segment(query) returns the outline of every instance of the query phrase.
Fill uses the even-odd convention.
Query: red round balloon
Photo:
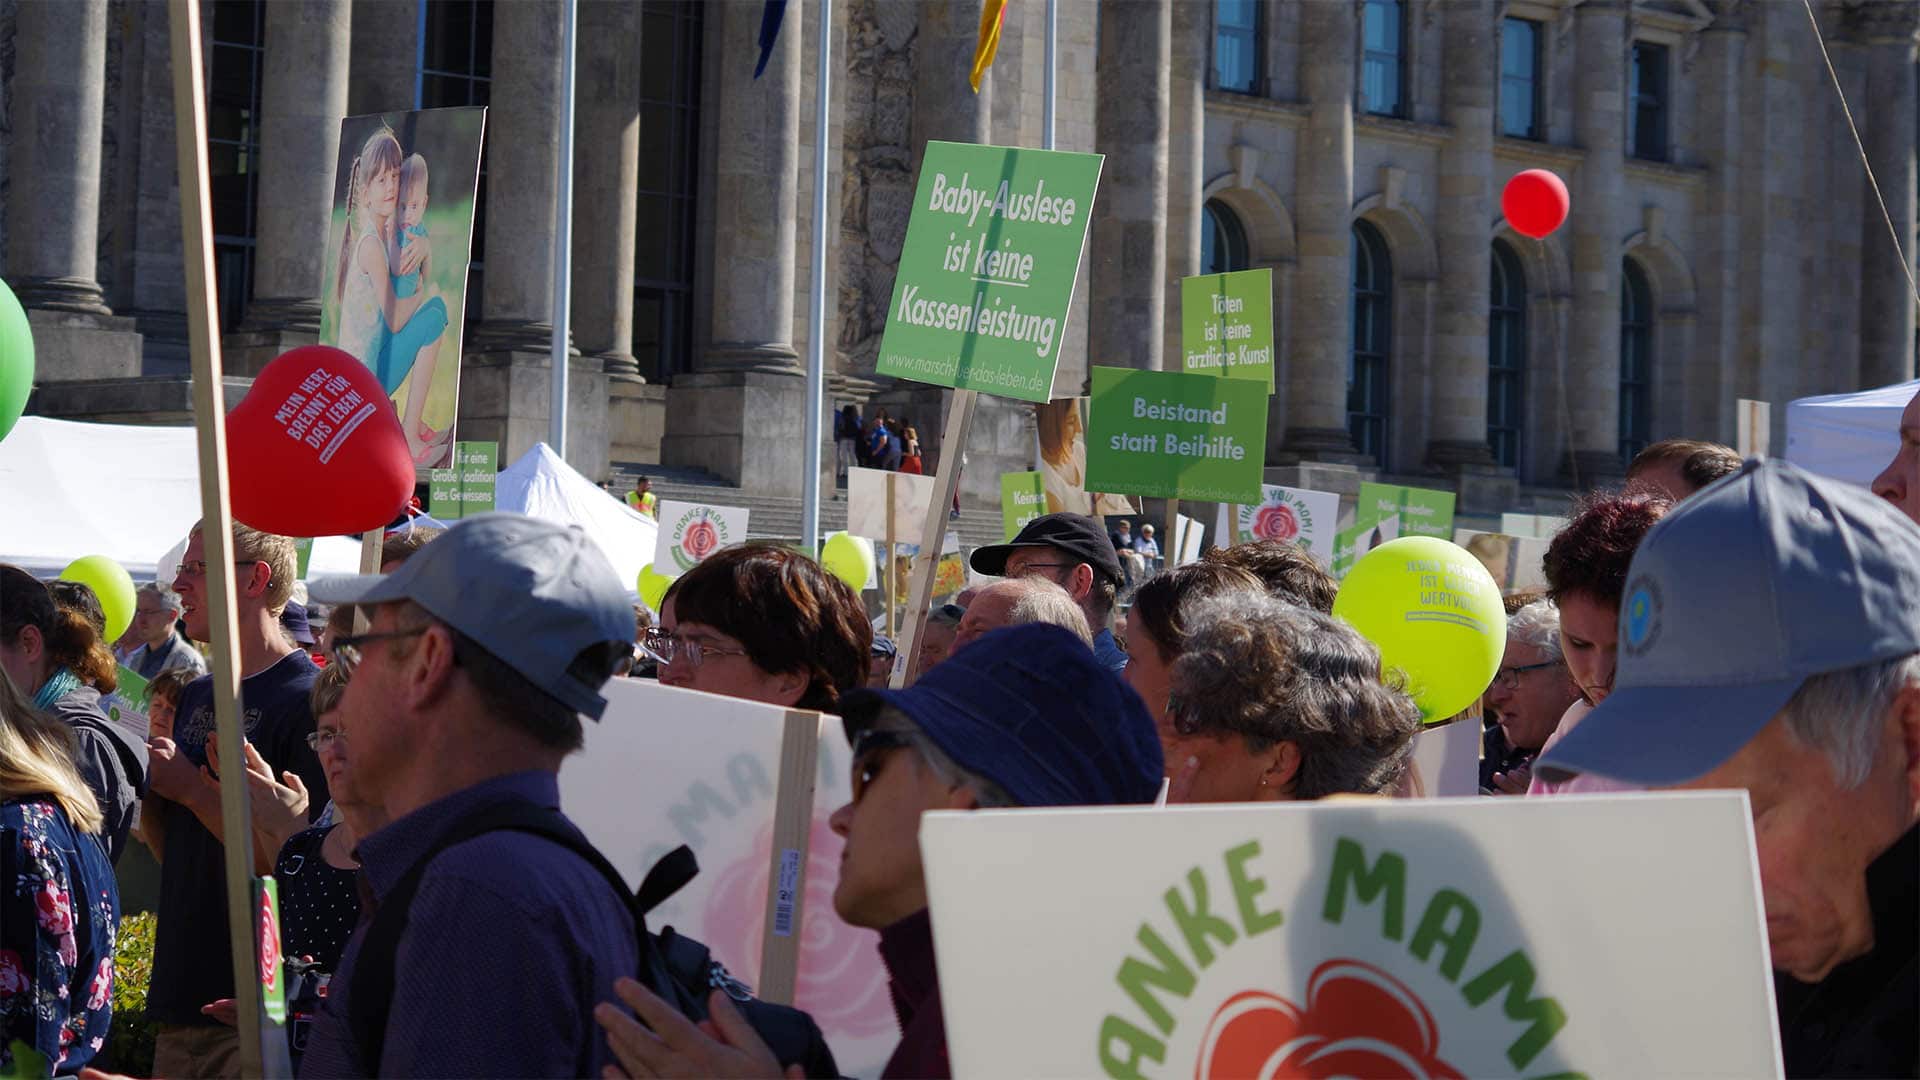
[[[1530,169],[1518,173],[1507,183],[1502,196],[1502,212],[1509,224],[1518,232],[1536,239],[1545,237],[1563,224],[1570,210],[1570,199],[1567,187],[1555,173],[1543,169]]]
[[[294,537],[339,535],[383,527],[394,518],[413,493],[415,473],[400,420],[374,372],[350,354],[335,347],[314,345],[294,349],[276,358],[256,377],[248,393],[227,417],[227,452],[234,519],[259,530]]]

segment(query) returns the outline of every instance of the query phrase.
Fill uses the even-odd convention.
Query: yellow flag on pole
[[[983,76],[994,60],[996,53],[1008,0],[985,0],[982,11],[978,41],[970,76],[970,83],[974,92],[978,94]]]

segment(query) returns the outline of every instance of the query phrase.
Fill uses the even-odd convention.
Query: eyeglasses
[[[348,736],[344,730],[334,729],[323,729],[307,734],[305,740],[308,746],[317,752],[329,749],[337,742],[344,742]]]
[[[705,645],[666,629],[656,627],[646,630],[643,640],[643,649],[663,666],[683,659],[689,667],[699,668],[708,656],[748,656],[747,650],[726,648],[712,645]]]
[[[1518,688],[1521,675],[1527,672],[1549,668],[1560,667],[1562,663],[1559,659],[1535,664],[1500,668],[1496,673],[1494,679],[1494,683],[1510,691]]]
[[[1016,578],[1028,576],[1029,572],[1045,568],[1072,568],[1081,564],[1075,563],[1043,562],[1029,562],[1021,565],[1018,569],[1010,569],[1005,576],[1012,578]]]
[[[342,636],[334,638],[328,651],[331,661],[350,675],[362,658],[361,646],[373,641],[402,639],[417,636],[426,632],[428,628],[423,626],[409,630]]]
[[[180,575],[191,577],[204,577],[207,570],[207,564],[203,559],[180,563],[179,571]],[[235,568],[249,567],[265,561],[263,560],[241,560],[234,563]]]

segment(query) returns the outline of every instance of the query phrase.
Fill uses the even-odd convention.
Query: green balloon
[[[821,562],[827,570],[844,582],[856,593],[862,592],[875,570],[876,559],[872,544],[866,540],[842,531],[832,533],[825,539],[821,554]]]
[[[647,607],[657,615],[664,596],[673,579],[656,571],[651,564],[640,570],[636,585],[636,590]]]
[[[35,364],[33,338],[25,311],[9,287],[0,280],[0,441],[5,439],[23,413],[35,377]]]
[[[1332,612],[1380,649],[1383,674],[1397,669],[1405,679],[1405,689],[1420,708],[1424,723],[1437,723],[1459,714],[1488,688],[1501,663],[1506,643],[1506,619],[1500,590],[1480,561],[1459,546],[1435,537],[1412,536],[1395,539],[1367,553],[1352,568],[1339,589]]]
[[[105,617],[106,629],[106,645],[111,646],[131,624],[136,605],[135,586],[128,572],[115,561],[105,556],[91,555],[73,561],[59,575],[59,579],[87,585],[96,594]]]

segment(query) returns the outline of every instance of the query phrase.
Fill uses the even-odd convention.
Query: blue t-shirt
[[[160,1023],[207,1026],[218,1023],[200,1012],[201,1005],[234,995],[226,901],[223,845],[185,808],[167,803],[157,929],[147,1011]],[[310,794],[310,814],[317,814],[328,798],[326,776],[315,753],[304,740],[314,729],[309,697],[318,669],[304,651],[296,650],[265,670],[242,681],[240,702],[245,733],[276,776],[288,770],[298,774]],[[177,706],[174,738],[184,756],[196,765],[206,764],[206,745],[215,730],[211,677],[201,677],[184,688]]]

